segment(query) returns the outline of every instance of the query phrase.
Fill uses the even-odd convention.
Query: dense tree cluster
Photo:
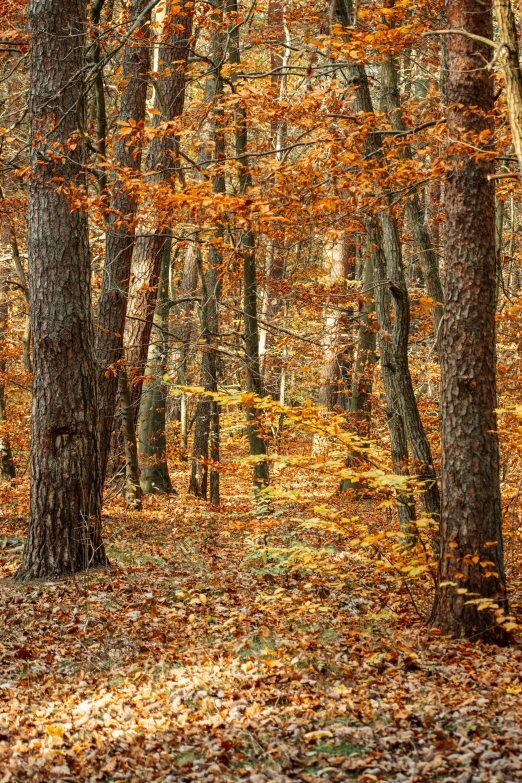
[[[511,505],[520,485],[516,442],[520,339],[519,167],[522,163],[522,95],[517,18],[509,0],[449,0],[427,4],[406,0],[261,1],[87,0],[4,2],[0,48],[2,255],[0,262],[0,469],[6,495],[30,475],[29,530],[16,580],[59,577],[107,564],[100,516],[107,492],[123,493],[129,507],[140,510],[144,494],[174,493],[173,461],[191,460],[189,492],[219,508],[224,416],[234,415],[234,427],[248,451],[259,515],[272,513],[271,465],[284,458],[293,428],[307,430],[306,459],[331,463],[332,493],[374,497],[394,507],[403,558],[416,558],[437,583],[430,622],[446,634],[507,644],[511,627],[503,552],[502,505]],[[497,409],[509,411],[499,447]]]

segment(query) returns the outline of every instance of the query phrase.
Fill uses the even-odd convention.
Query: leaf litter
[[[57,583],[14,584],[11,578],[19,561],[25,529],[18,516],[3,521],[0,556],[3,579],[0,594],[0,783],[19,781],[146,781],[168,783],[175,781],[362,781],[473,783],[507,783],[522,779],[522,651],[516,640],[507,650],[442,639],[421,621],[406,588],[387,571],[376,572],[375,553],[301,524],[309,518],[309,506],[325,501],[332,487],[314,480],[295,502],[280,501],[272,515],[257,515],[249,494],[248,470],[223,475],[226,501],[214,511],[190,496],[148,497],[143,512],[131,512],[114,500],[103,520],[111,567]],[[379,514],[370,502],[356,503],[349,499],[334,502],[369,518]],[[280,554],[298,543],[308,556],[287,567]]]

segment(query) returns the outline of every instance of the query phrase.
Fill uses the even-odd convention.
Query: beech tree
[[[30,39],[30,84],[28,101],[31,127],[31,170],[28,183],[28,247],[30,310],[32,319],[34,380],[32,408],[31,471],[29,531],[17,580],[22,581],[39,577],[50,578],[72,573],[107,562],[102,539],[100,517],[101,488],[98,437],[98,417],[87,215],[75,200],[75,192],[85,188],[84,143],[77,124],[83,121],[86,18],[86,0],[66,0],[58,5],[52,0],[30,0],[27,9]]]

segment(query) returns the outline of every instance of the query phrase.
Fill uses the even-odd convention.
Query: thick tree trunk
[[[113,184],[112,212],[108,220],[104,271],[98,307],[97,356],[99,364],[98,379],[100,415],[100,455],[103,481],[106,474],[114,420],[118,382],[118,364],[123,354],[123,338],[127,305],[137,206],[137,199],[126,192],[121,183],[116,180]],[[150,13],[144,19],[141,27],[125,47],[122,80],[125,86],[121,99],[119,121],[138,125],[144,121],[150,56]],[[141,166],[141,148],[139,143],[129,143],[129,136],[124,136],[116,142],[115,155],[116,165],[131,172],[138,172]],[[148,0],[134,0],[130,13],[132,19],[136,18],[146,7]]]
[[[34,378],[32,416],[30,507],[29,528],[22,564],[17,573],[17,580],[59,577],[107,563],[102,539],[100,517],[101,491],[98,432],[97,392],[90,282],[90,265],[87,216],[81,209],[72,210],[67,194],[56,187],[55,178],[69,186],[86,187],[83,165],[84,151],[81,137],[75,135],[74,144],[63,156],[56,156],[57,145],[66,144],[77,129],[77,112],[82,110],[85,43],[86,0],[30,0],[27,11],[30,31],[30,76],[29,109],[32,135],[31,174],[28,180],[28,245],[30,306],[33,331],[33,358]]]
[[[444,634],[504,644],[508,637],[493,613],[497,607],[507,608],[503,554],[501,501],[499,481],[499,453],[496,418],[495,301],[495,202],[494,183],[488,180],[494,165],[492,159],[475,156],[475,138],[493,133],[493,80],[484,66],[489,54],[487,47],[462,35],[450,35],[448,39],[448,72],[446,90],[448,127],[461,138],[455,163],[447,182],[446,203],[447,216],[446,229],[445,315],[443,320],[441,403],[442,441],[442,504],[440,581],[433,622]],[[447,28],[464,30],[490,39],[492,35],[491,2],[478,4],[473,0],[446,0]]]
[[[152,334],[145,373],[145,381],[141,396],[138,426],[138,445],[140,465],[140,481],[143,494],[161,494],[174,492],[169,473],[166,452],[166,407],[168,386],[164,379],[167,368],[168,342],[167,336],[169,307],[168,296],[168,288],[171,259],[171,242],[166,242],[164,250],[158,285],[158,293]]]

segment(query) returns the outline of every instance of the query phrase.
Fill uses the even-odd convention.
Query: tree
[[[141,397],[138,424],[138,445],[140,465],[140,480],[142,492],[146,494],[158,494],[174,492],[169,473],[166,455],[166,419],[167,387],[164,377],[167,371],[168,339],[168,316],[169,312],[168,285],[171,262],[171,242],[165,242],[163,250],[163,256],[160,269],[156,307],[143,388]]]
[[[134,408],[135,423],[138,417],[143,375],[147,358],[156,300],[157,288],[164,244],[170,241],[168,222],[163,218],[151,232],[141,222],[133,248],[132,269],[127,317],[124,339],[129,367],[136,373],[131,388],[131,397]],[[187,3],[180,13],[178,5],[170,0],[163,5],[164,24],[161,33],[161,42],[157,48],[157,67],[159,72],[154,82],[154,126],[158,128],[161,121],[170,122],[182,114],[185,100],[185,70],[189,52],[189,44],[192,32],[193,12],[191,3]],[[154,135],[148,150],[145,166],[149,181],[157,185],[170,183],[176,172],[175,155],[177,142],[172,130]]]
[[[264,393],[263,377],[261,371],[259,351],[259,331],[257,309],[258,305],[256,251],[255,235],[251,223],[240,232],[240,253],[243,263],[243,303],[245,354],[247,370],[247,390],[258,397],[262,397]],[[250,454],[257,459],[254,465],[254,491],[259,498],[259,492],[270,483],[269,464],[267,458],[267,444],[260,429],[259,411],[253,404],[247,407],[247,429]],[[247,149],[248,145],[248,124],[246,110],[242,104],[237,104],[236,117],[235,150],[239,167],[239,191],[241,195],[247,196],[252,186],[252,180]],[[240,67],[239,29],[236,22],[231,39],[230,61],[233,66]],[[232,3],[233,10],[237,13],[237,3]]]
[[[225,139],[223,131],[223,80],[221,71],[225,55],[226,33],[224,23],[224,6],[222,2],[217,2],[212,17],[213,27],[210,38],[209,77],[205,84],[205,102],[209,109],[209,115],[199,152],[200,164],[208,169],[213,163],[212,194],[226,194],[226,182],[221,160],[225,157]],[[218,247],[223,243],[224,231],[222,221],[217,219],[214,227],[213,238],[208,250],[208,269],[204,271],[202,256],[198,255],[198,272],[201,296],[199,310],[202,347],[200,373],[200,382],[206,393],[217,392],[218,374],[218,357],[217,346],[219,335],[218,303],[221,291],[220,271],[222,263],[222,255]],[[189,491],[199,497],[207,498],[207,487],[210,483],[210,503],[217,507],[220,502],[220,479],[218,470],[210,469],[210,482],[208,482],[208,457],[214,462],[219,462],[219,403],[205,393],[197,400]]]
[[[3,430],[7,420],[6,409],[4,375],[6,368],[6,362],[4,356],[6,324],[8,317],[8,269],[0,266],[0,484],[3,482],[15,477],[15,469],[10,442]]]
[[[136,196],[125,191],[124,184],[116,176],[113,184],[112,209],[107,222],[105,260],[101,294],[98,302],[97,337],[98,378],[100,405],[100,446],[102,477],[105,478],[114,420],[119,369],[117,365],[123,354],[123,340],[135,230],[134,225],[138,204]],[[135,0],[130,10],[132,20],[144,13],[138,33],[125,45],[122,80],[124,86],[118,116],[120,134],[115,146],[115,163],[119,171],[138,172],[141,166],[142,150],[140,140],[145,113],[150,55],[150,11],[144,14],[148,4],[147,0]],[[96,93],[99,97],[100,89],[98,83]]]
[[[493,131],[492,115],[494,94],[493,80],[484,65],[488,54],[487,46],[463,34],[448,35],[447,51],[446,114],[448,124],[458,136],[451,148],[453,164],[446,186],[445,309],[444,313],[441,370],[442,514],[441,525],[440,581],[433,617],[434,624],[445,634],[501,643],[507,642],[506,633],[495,617],[494,609],[506,607],[499,472],[499,452],[496,417],[495,286],[496,255],[495,248],[495,185],[490,179],[494,166],[489,146]],[[492,39],[492,14],[490,1],[479,5],[473,0],[451,0],[446,4],[448,28]],[[476,154],[477,140],[481,140],[481,154]]]
[[[58,5],[52,0],[30,0],[27,8],[30,37],[30,73],[29,108],[32,144],[28,188],[28,248],[30,307],[32,321],[34,382],[32,411],[31,470],[29,532],[17,578],[20,582],[38,577],[53,578],[107,563],[102,539],[100,516],[101,488],[98,437],[98,418],[87,216],[75,201],[75,193],[85,189],[84,144],[77,128],[83,112],[86,20],[86,0],[66,0]]]

